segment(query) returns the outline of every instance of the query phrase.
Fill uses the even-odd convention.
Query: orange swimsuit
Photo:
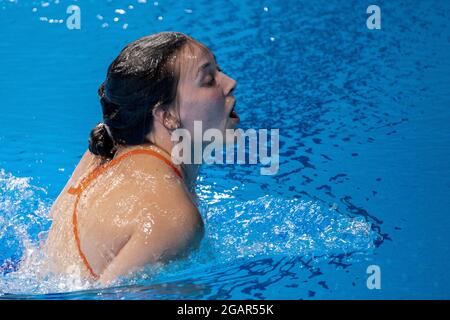
[[[103,173],[109,168],[119,163],[123,159],[132,155],[139,154],[145,154],[159,158],[172,168],[177,176],[183,179],[182,175],[178,168],[170,161],[166,158],[157,152],[153,150],[147,149],[134,149],[121,155],[116,158],[114,158],[105,164],[98,167],[92,171],[89,175],[84,178],[77,187],[70,187],[68,191],[69,194],[76,195],[76,199],[74,205],[72,220],[73,224],[73,231],[78,251],[81,258],[83,262],[87,268],[89,272],[94,278],[98,278],[98,276],[94,271],[88,261],[81,248],[80,240],[78,231],[77,220],[77,212],[76,210],[82,191],[85,190],[91,181]]]

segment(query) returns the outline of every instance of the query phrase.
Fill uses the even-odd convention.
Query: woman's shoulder
[[[158,215],[162,220],[166,214],[171,218],[194,221],[199,218],[198,210],[185,184],[173,167],[166,163],[171,160],[157,148],[151,148],[139,146],[133,146],[119,150],[112,160],[105,163],[100,163],[98,157],[87,151],[83,156],[72,177],[72,186],[78,185],[85,180],[89,180],[93,188],[89,188],[88,197],[92,200],[96,199],[95,209],[99,210],[102,204],[110,208],[115,206],[112,202],[123,202],[127,199],[131,199],[137,215],[144,215],[148,213],[154,214],[158,211]],[[151,153],[135,151],[151,150]],[[85,179],[92,176],[96,178],[90,179]],[[156,152],[160,156],[154,156]]]
[[[135,146],[119,151],[115,156],[113,161],[120,162],[120,171],[134,178],[138,181],[142,179],[147,181],[154,180],[163,185],[175,187],[182,187],[183,183],[181,173],[181,169],[173,164],[169,156],[157,148],[153,148],[140,146]]]
[[[140,146],[133,146],[118,152],[114,158],[118,160],[113,171],[110,174],[112,180],[116,176],[121,176],[123,182],[124,192],[132,192],[137,193],[139,198],[144,199],[152,199],[151,204],[174,209],[178,208],[190,211],[196,209],[189,192],[184,183],[180,172],[180,168],[173,165],[169,156],[158,149]]]
[[[192,200],[191,196],[183,181],[172,168],[159,158],[146,153],[134,153],[132,157],[127,157],[122,160],[117,174],[127,177],[127,181],[123,185],[123,192],[127,192],[127,198],[131,198],[135,199],[134,205],[136,212],[137,229],[135,231],[146,237],[149,225],[154,225],[165,230],[171,234],[176,234],[183,235],[187,238],[199,233],[198,231],[203,229],[203,222],[200,214],[195,204]],[[119,157],[133,150],[148,150],[148,148],[134,147],[115,155]],[[153,148],[154,151],[158,152],[157,148]],[[167,155],[160,153],[162,156],[167,157]]]
[[[86,180],[92,181],[96,179],[87,179],[91,176],[97,179],[104,175],[108,176],[108,179],[114,180],[119,176],[125,176],[124,181],[139,183],[155,180],[161,184],[168,184],[173,187],[181,186],[182,182],[179,176],[179,168],[174,170],[174,166],[167,165],[172,162],[166,155],[156,148],[145,148],[138,145],[120,149],[116,154],[113,159],[107,160],[93,154],[88,150],[84,153],[68,181],[68,185],[72,186]]]

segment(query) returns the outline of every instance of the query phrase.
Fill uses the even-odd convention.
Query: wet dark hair
[[[98,90],[104,120],[91,130],[89,141],[89,149],[91,153],[109,159],[114,157],[117,145],[135,145],[147,142],[146,135],[152,130],[153,117],[152,113],[155,108],[165,108],[173,102],[176,97],[179,74],[175,67],[176,54],[191,38],[179,32],[163,32],[141,38],[127,45],[114,60],[108,68],[106,79]]]

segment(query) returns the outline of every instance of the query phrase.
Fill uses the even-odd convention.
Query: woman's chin
[[[238,117],[229,117],[227,123],[227,129],[235,129],[239,123],[240,122],[240,118]]]

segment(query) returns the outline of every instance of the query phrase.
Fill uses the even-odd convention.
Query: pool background
[[[120,288],[42,295],[59,289],[33,283],[31,278],[14,279],[14,272],[0,277],[0,293],[4,297],[49,298],[127,298],[131,299],[214,298],[314,298],[450,298],[449,230],[450,150],[449,108],[450,60],[449,1],[376,1],[382,11],[382,30],[367,30],[366,23],[368,1],[166,1],[140,3],[136,1],[0,1],[0,113],[0,262],[5,270],[23,254],[23,241],[37,242],[39,232],[49,228],[45,213],[64,185],[86,148],[89,131],[102,118],[96,92],[109,64],[125,44],[144,35],[165,30],[182,31],[207,44],[215,53],[222,68],[238,81],[237,99],[242,128],[280,128],[280,170],[277,176],[260,176],[258,166],[210,166],[203,168],[199,188],[212,245],[190,260],[175,266],[155,278],[140,280]],[[65,19],[68,4],[80,5],[82,17],[81,30],[68,30],[64,23],[49,23],[48,19]],[[382,290],[368,290],[366,268],[372,264],[380,265],[382,273]],[[125,14],[115,14],[114,9],[125,9]]]

